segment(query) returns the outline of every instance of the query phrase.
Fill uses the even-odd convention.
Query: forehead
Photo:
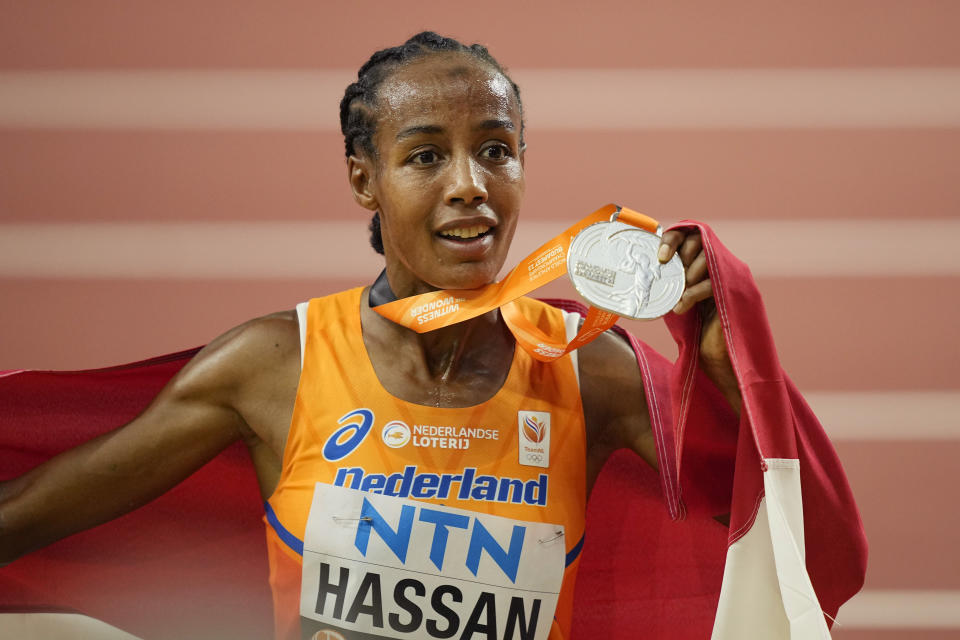
[[[437,54],[423,57],[396,69],[383,82],[377,96],[378,133],[421,124],[438,124],[434,120],[451,120],[468,122],[474,119],[497,119],[513,121],[519,131],[520,109],[509,80],[490,66],[465,54]]]

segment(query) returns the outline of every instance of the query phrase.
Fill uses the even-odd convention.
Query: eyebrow
[[[443,132],[443,128],[437,125],[421,125],[407,128],[400,131],[396,136],[396,140],[399,141],[416,135],[425,134],[435,134]]]
[[[396,140],[398,141],[421,134],[436,134],[445,132],[442,126],[434,125],[418,125],[401,130],[396,136]],[[484,130],[503,129],[509,131],[514,131],[516,127],[512,121],[508,120],[490,119],[482,122],[473,129],[477,131]]]
[[[490,119],[483,122],[478,125],[474,130],[481,130],[504,129],[508,131],[515,131],[515,126],[513,122],[509,120]]]

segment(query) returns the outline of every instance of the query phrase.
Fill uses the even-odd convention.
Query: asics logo
[[[329,461],[339,461],[351,454],[364,440],[369,433],[374,421],[374,414],[370,409],[360,408],[349,412],[338,420],[338,424],[343,425],[328,438],[323,447],[322,452],[325,459]]]

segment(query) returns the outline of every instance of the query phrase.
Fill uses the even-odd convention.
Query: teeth
[[[464,239],[474,238],[488,231],[491,227],[484,225],[478,225],[470,227],[452,229],[440,232],[440,235],[450,237],[456,237]]]

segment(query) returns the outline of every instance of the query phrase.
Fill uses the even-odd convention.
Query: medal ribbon
[[[554,341],[521,313],[512,301],[567,273],[567,253],[573,238],[583,229],[593,224],[610,221],[613,216],[618,220],[653,233],[657,232],[659,225],[654,218],[611,204],[592,213],[540,247],[524,259],[500,281],[477,289],[433,291],[385,303],[375,307],[375,311],[394,322],[420,333],[426,332],[452,325],[480,315],[499,307],[504,320],[519,344],[536,359],[547,362],[554,360],[589,342],[614,325],[620,316],[591,306],[577,335],[568,343]]]

